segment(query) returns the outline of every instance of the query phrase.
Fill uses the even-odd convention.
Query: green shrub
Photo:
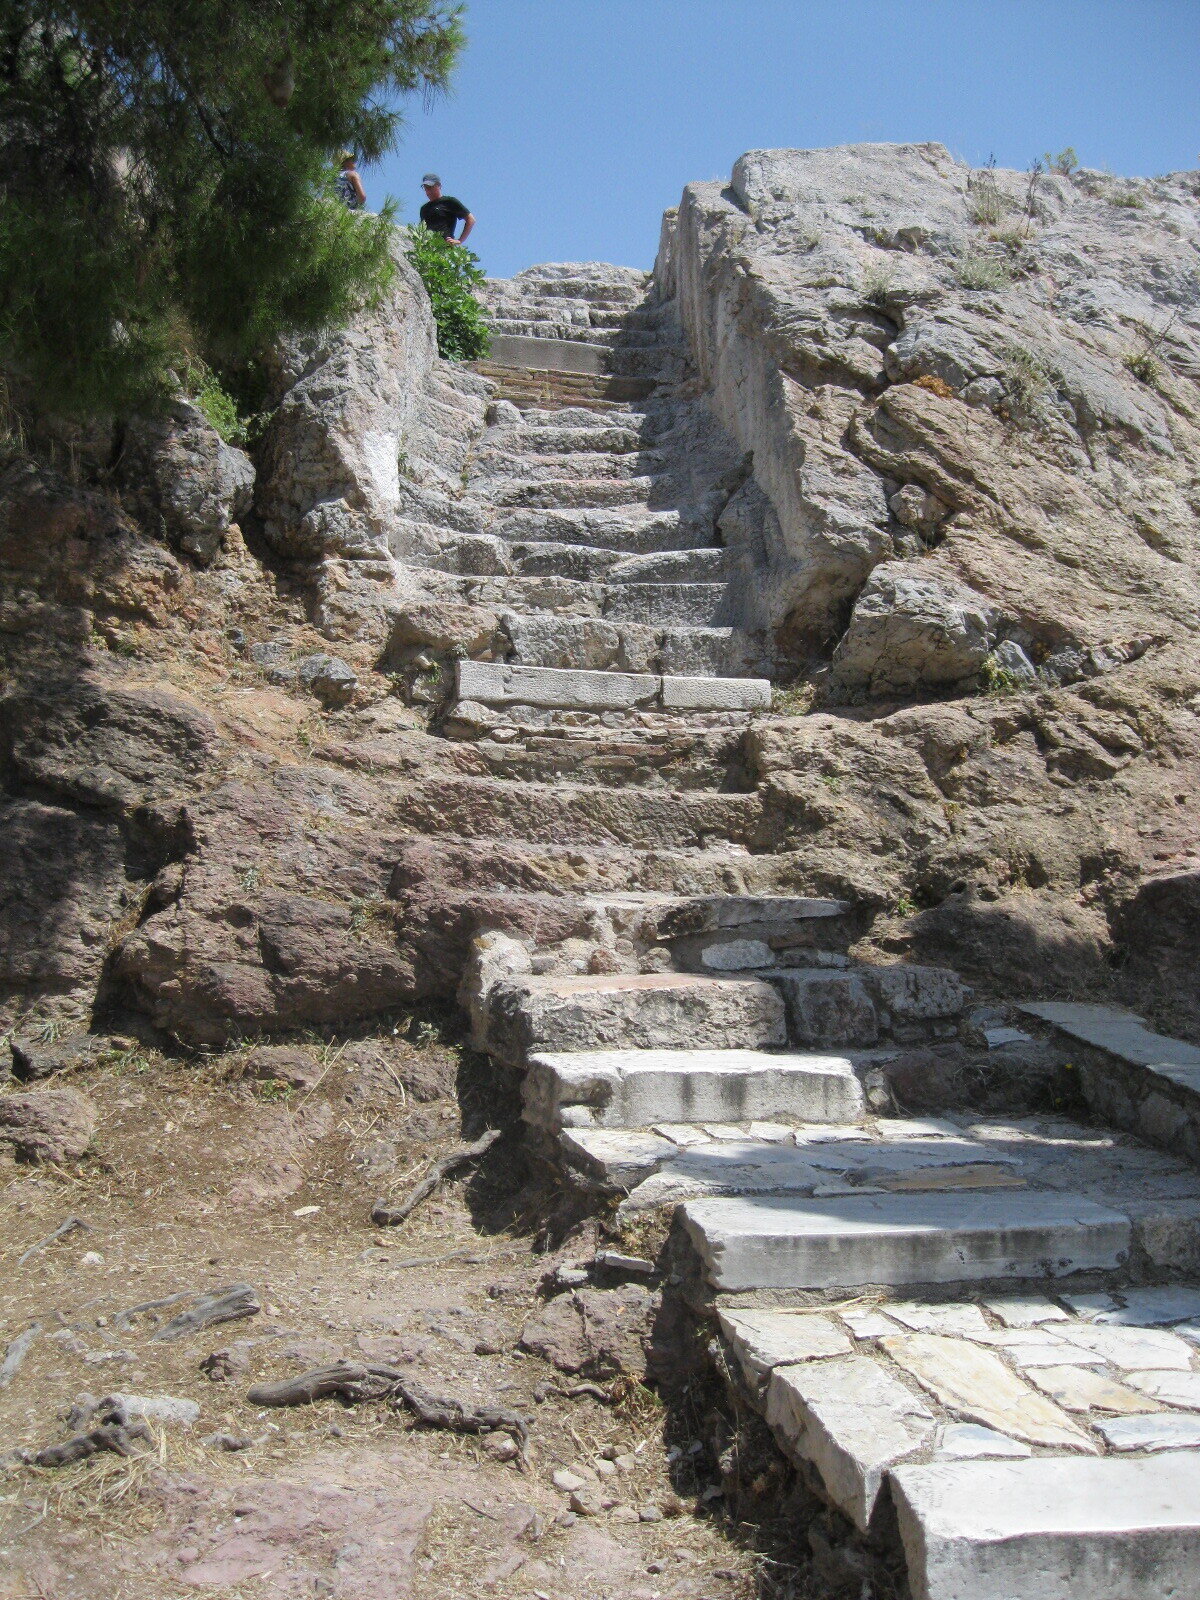
[[[437,328],[439,354],[445,359],[467,361],[486,356],[490,347],[490,335],[484,310],[471,291],[486,280],[477,258],[470,250],[431,231],[422,224],[409,230],[408,255],[429,293]]]
[[[893,276],[891,272],[878,267],[869,267],[864,275],[861,292],[864,302],[875,309],[886,310],[892,292]]]
[[[1162,364],[1150,349],[1126,352],[1122,357],[1122,364],[1140,381],[1153,388],[1157,388],[1162,381],[1164,373]]]
[[[1054,155],[1047,151],[1043,158],[1046,168],[1050,171],[1063,176],[1070,176],[1079,166],[1079,161],[1075,148],[1069,146]]]
[[[1000,665],[994,654],[989,654],[982,663],[978,675],[981,687],[989,696],[998,697],[1019,692],[1023,685],[1012,671]]]
[[[1134,190],[1122,190],[1109,193],[1107,197],[1110,204],[1120,208],[1135,209],[1143,209],[1146,203],[1144,198]]]

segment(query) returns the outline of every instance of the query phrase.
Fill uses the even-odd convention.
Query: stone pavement
[[[1200,1567],[1200,1175],[1147,1116],[1116,1118],[1121,1132],[1054,1117],[900,1116],[887,1088],[887,1065],[940,1042],[974,1040],[989,1063],[1040,1044],[1028,1033],[1050,1023],[1100,1047],[1133,1041],[1126,1065],[1190,1090],[1194,1056],[1117,1019],[1036,1004],[971,1020],[971,995],[951,970],[851,961],[858,907],[810,893],[800,858],[773,848],[742,743],[755,709],[769,705],[772,653],[754,598],[765,526],[738,453],[689,393],[687,359],[670,307],[652,302],[644,275],[591,265],[536,268],[487,292],[499,335],[486,375],[501,385],[463,485],[488,512],[487,528],[448,545],[436,583],[443,598],[496,609],[509,647],[502,661],[461,661],[442,730],[482,754],[489,770],[412,793],[404,816],[495,897],[462,987],[477,1044],[521,1074],[530,1149],[596,1203],[619,1199],[618,1217],[673,1216],[672,1253],[694,1314],[714,1324],[716,1360],[812,1486],[868,1542],[902,1539],[915,1600],[1142,1600],[1197,1592]],[[545,920],[514,940],[495,907],[529,892],[545,894]],[[643,385],[618,402],[604,384]],[[1092,1065],[1085,1087],[1110,1081]]]

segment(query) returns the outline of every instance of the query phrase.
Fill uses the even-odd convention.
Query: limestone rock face
[[[1057,683],[1089,675],[1082,663],[1141,638],[1180,637],[1200,621],[1200,554],[1193,483],[1200,433],[1193,392],[1200,356],[1193,267],[1200,230],[1194,173],[1121,183],[1087,170],[1069,176],[973,170],[936,144],[862,144],[833,149],[752,151],[736,162],[730,183],[690,184],[665,225],[655,278],[664,297],[675,297],[695,362],[719,417],[753,457],[755,482],[770,500],[769,574],[760,591],[766,620],[800,659],[823,660],[842,632],[837,677],[843,687],[889,695],[971,681],[991,629],[1038,665],[1064,650],[1081,668]],[[920,588],[871,574],[901,555],[907,581],[919,556]]]
[[[170,543],[205,566],[212,561],[233,524],[239,522],[252,505],[255,477],[253,465],[245,452],[224,442],[200,410],[188,400],[178,399],[162,418],[136,418],[127,425],[119,468],[124,483],[131,488],[144,520],[161,531]]]
[[[920,685],[948,685],[976,676],[989,652],[993,614],[982,597],[958,583],[925,575],[922,564],[888,562],[875,569],[857,598],[849,626],[834,655],[835,675],[849,687],[866,687],[874,693],[909,693]]]

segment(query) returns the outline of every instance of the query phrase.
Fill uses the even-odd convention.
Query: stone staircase
[[[667,1257],[695,1314],[719,1328],[720,1367],[865,1551],[902,1540],[914,1600],[1139,1600],[1196,1593],[1200,1558],[1200,1174],[1178,1154],[1056,1116],[902,1118],[887,1089],[889,1068],[945,1040],[979,1039],[968,990],[946,969],[853,962],[847,952],[864,927],[865,908],[811,891],[802,850],[781,849],[746,747],[752,717],[770,704],[771,651],[752,599],[766,522],[746,463],[693,395],[671,308],[652,301],[644,275],[591,265],[540,267],[488,288],[497,344],[478,374],[495,386],[483,434],[463,451],[455,524],[420,559],[430,595],[497,614],[501,647],[462,659],[434,726],[470,751],[461,776],[414,784],[398,805],[415,838],[393,890],[435,879],[440,902],[422,910],[476,933],[462,988],[477,1045],[521,1077],[529,1149],[584,1195],[617,1207],[617,1220],[672,1219]],[[983,1070],[1024,1034],[1008,1013],[979,1047]],[[408,531],[397,554],[412,562],[421,539]]]

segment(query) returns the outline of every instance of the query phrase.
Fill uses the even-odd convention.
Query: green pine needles
[[[45,410],[75,417],[153,407],[167,398],[181,369],[202,362],[225,379],[283,335],[339,325],[384,292],[395,267],[389,250],[394,212],[352,213],[333,188],[339,150],[346,147],[370,163],[395,146],[402,119],[396,103],[414,92],[435,93],[446,86],[463,41],[459,6],[449,0],[199,0],[6,0],[0,8],[0,367]]]
[[[423,281],[430,298],[437,327],[438,352],[444,359],[466,361],[486,356],[490,347],[490,335],[484,311],[471,290],[486,281],[477,256],[466,247],[444,238],[421,224],[409,230],[408,255]]]

